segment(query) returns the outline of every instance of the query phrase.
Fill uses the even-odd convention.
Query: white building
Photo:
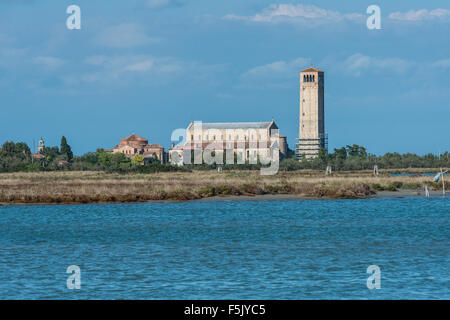
[[[270,122],[241,122],[213,123],[191,122],[186,130],[186,135],[184,144],[180,146],[173,146],[169,153],[169,161],[178,165],[190,163],[196,150],[203,152],[206,150],[213,151],[218,154],[224,152],[230,151],[237,163],[243,163],[247,162],[252,163],[256,162],[259,157],[265,157],[270,156],[274,146],[279,150],[279,156],[286,156],[287,152],[287,147],[286,136],[278,134],[278,128],[273,120]],[[227,159],[225,163],[229,163]]]

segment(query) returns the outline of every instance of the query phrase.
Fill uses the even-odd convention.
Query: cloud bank
[[[394,76],[402,76],[402,78],[407,75],[419,74],[431,69],[438,71],[444,71],[450,68],[450,59],[446,59],[425,61],[419,61],[403,59],[396,57],[379,57],[371,56],[360,53],[356,53],[338,60],[332,60],[324,59],[317,64],[318,67],[326,72],[344,74],[348,76],[357,78],[372,75],[389,77]],[[263,88],[290,87],[295,83],[294,79],[298,79],[299,72],[302,70],[312,66],[310,58],[301,57],[291,60],[282,60],[254,67],[242,73],[239,78],[241,86]]]
[[[146,2],[146,6],[153,9],[159,9],[174,6],[180,6],[185,4],[185,1],[183,0],[147,0]]]
[[[351,56],[344,61],[340,66],[343,70],[348,73],[358,77],[363,74],[374,73],[399,74],[403,74],[415,67],[416,63],[406,60],[398,58],[380,58],[372,57],[358,53]]]
[[[359,22],[364,21],[365,17],[363,14],[355,13],[343,14],[339,12],[325,9],[312,5],[307,5],[299,4],[295,5],[291,4],[274,4],[265,9],[261,12],[251,16],[242,16],[234,14],[228,14],[222,18],[226,20],[236,20],[247,21],[257,23],[277,23],[281,22],[302,23],[306,25],[313,26],[329,23],[333,23],[345,21]]]
[[[108,47],[115,48],[127,48],[141,46],[159,42],[162,40],[158,38],[149,37],[146,33],[143,27],[137,24],[133,23],[124,23],[116,26],[112,26],[107,28],[98,34],[95,38],[95,43]]]
[[[411,10],[407,12],[395,12],[390,14],[389,17],[390,19],[400,21],[450,21],[450,10],[438,8],[439,9],[431,10],[424,9],[416,10]]]
[[[259,88],[272,87],[287,87],[291,86],[297,76],[299,71],[310,66],[312,59],[300,57],[292,60],[282,61],[284,60],[277,61],[263,65],[254,67],[245,72],[240,75],[240,86],[261,87]]]

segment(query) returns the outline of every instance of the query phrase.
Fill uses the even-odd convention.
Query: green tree
[[[18,142],[17,144],[16,142],[15,149],[16,153],[21,154],[29,155],[31,153],[30,150],[30,149],[26,143],[22,142]]]
[[[114,165],[118,166],[123,163],[128,161],[127,160],[125,154],[119,152],[117,153],[113,153],[111,156],[111,164]]]
[[[334,149],[334,157],[341,160],[345,160],[347,157],[347,151],[345,147],[343,147],[339,149]]]
[[[59,152],[59,148],[56,146],[52,147],[45,147],[39,152],[45,156],[47,162],[51,162],[60,154]]]
[[[81,156],[75,157],[74,160],[78,162],[84,162],[89,164],[94,165],[98,163],[98,153],[94,152],[89,152]]]
[[[367,153],[365,148],[356,144],[352,144],[354,145],[347,145],[346,148],[347,154],[351,157],[367,157]]]
[[[136,154],[138,155],[135,155],[131,161],[132,164],[135,165],[142,165],[144,161],[144,157],[140,155]]]
[[[61,140],[60,153],[62,155],[66,155],[67,157],[67,161],[72,161],[73,157],[73,153],[69,144],[68,144],[66,139],[65,136],[62,136]]]
[[[327,149],[323,148],[322,147],[319,151],[318,155],[318,159],[319,159],[321,164],[326,165],[328,162],[328,156]]]
[[[5,154],[14,154],[16,151],[16,146],[14,142],[12,141],[7,141],[2,145],[1,152]]]
[[[98,154],[98,160],[99,164],[100,164],[105,167],[110,167],[112,163],[112,154],[108,152],[103,151]]]

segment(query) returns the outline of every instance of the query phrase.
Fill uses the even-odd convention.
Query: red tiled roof
[[[148,140],[135,134],[133,134],[125,138],[120,141],[122,143],[134,143],[132,142],[141,143],[148,143]]]
[[[325,72],[316,68],[311,67],[311,68],[306,69],[300,72],[303,72],[301,73],[306,72]]]

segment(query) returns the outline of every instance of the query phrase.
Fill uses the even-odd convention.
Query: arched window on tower
[[[315,75],[311,76],[313,77],[312,80],[312,82],[315,82]]]

